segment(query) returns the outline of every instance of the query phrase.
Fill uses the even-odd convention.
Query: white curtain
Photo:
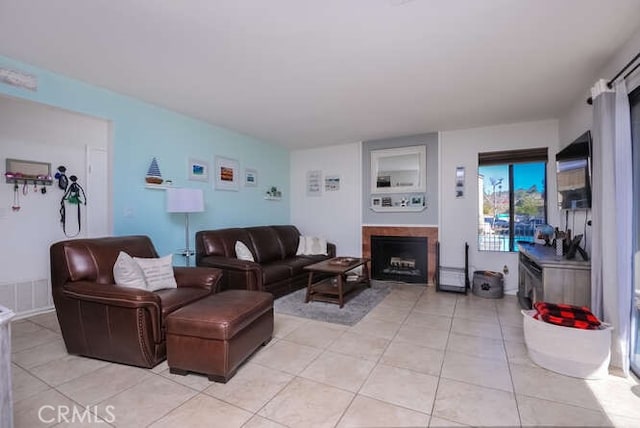
[[[593,108],[593,192],[592,221],[593,227],[592,250],[592,309],[599,318],[613,325],[611,365],[622,369],[627,375],[629,367],[629,348],[631,313],[632,279],[632,185],[630,111],[626,86],[624,81],[617,82],[613,90],[608,88],[605,81],[601,80],[592,88]]]

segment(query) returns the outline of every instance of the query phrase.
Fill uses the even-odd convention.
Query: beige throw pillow
[[[237,259],[241,260],[250,261],[255,261],[253,255],[249,249],[244,243],[240,241],[236,241],[235,246],[235,250],[237,258]]]
[[[161,289],[173,288],[177,288],[177,284],[174,275],[172,263],[172,254],[161,258],[134,258],[135,261],[142,270],[147,286],[147,290],[154,291]]]
[[[121,251],[117,258],[113,268],[113,274],[116,285],[122,286],[143,289],[147,288],[142,270],[132,257],[126,253]]]
[[[304,255],[327,255],[327,242],[324,238],[316,237],[306,237],[305,250]]]
[[[296,253],[296,255],[304,255],[306,250],[306,237],[304,236],[300,236],[299,239],[299,244]]]

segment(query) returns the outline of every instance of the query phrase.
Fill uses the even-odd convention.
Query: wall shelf
[[[282,198],[281,197],[269,196],[265,196],[264,198],[265,200],[280,201]]]
[[[426,206],[393,206],[389,207],[375,206],[370,206],[370,210],[377,212],[420,212],[426,209]]]
[[[161,190],[165,190],[169,188],[173,188],[175,187],[171,185],[159,184],[147,184],[149,183],[145,184],[145,188],[148,189]]]

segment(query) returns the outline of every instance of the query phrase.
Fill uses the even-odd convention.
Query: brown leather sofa
[[[300,235],[299,229],[291,225],[277,225],[200,231],[196,233],[196,266],[213,267],[224,270],[221,289],[245,289],[271,292],[276,298],[306,286],[309,274],[303,268],[307,265],[336,256],[336,247],[331,242],[327,244],[327,255],[296,256]],[[248,247],[254,258],[254,262],[236,259],[235,247],[236,241],[241,241]]]
[[[172,312],[190,303],[217,292],[222,272],[217,269],[174,267],[174,273],[178,287],[153,291],[118,286],[114,283],[113,267],[120,250],[134,257],[153,258],[159,256],[147,236],[126,236],[89,239],[78,239],[55,243],[50,248],[52,294],[65,345],[69,353],[137,366],[151,368],[166,358],[166,318]]]

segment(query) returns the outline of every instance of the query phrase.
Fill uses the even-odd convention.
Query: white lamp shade
[[[166,191],[166,211],[170,213],[181,213],[204,212],[204,207],[203,192],[201,189],[181,188],[168,188]]]

